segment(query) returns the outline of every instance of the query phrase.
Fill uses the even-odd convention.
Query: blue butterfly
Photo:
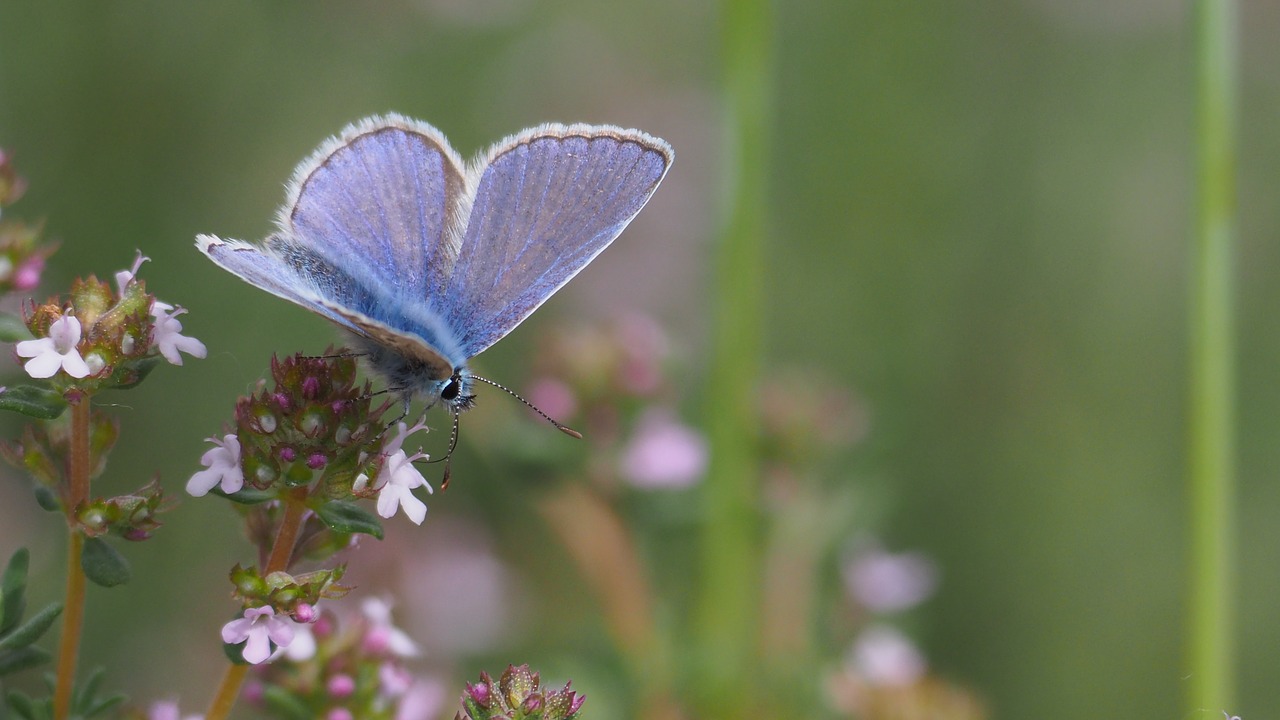
[[[435,127],[395,114],[361,120],[323,144],[296,169],[277,217],[278,230],[259,244],[199,235],[196,246],[215,263],[251,284],[323,316],[348,332],[369,362],[406,400],[422,394],[430,406],[443,401],[454,414],[471,406],[473,380],[466,363],[510,332],[610,244],[650,199],[673,161],[673,149],[664,141],[640,131],[608,126],[547,124],[509,136],[466,164]]]

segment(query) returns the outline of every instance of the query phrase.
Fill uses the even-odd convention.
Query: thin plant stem
[[[1195,71],[1197,164],[1195,232],[1191,270],[1189,471],[1190,485],[1189,708],[1227,709],[1234,693],[1234,614],[1232,602],[1236,594],[1234,556],[1235,475],[1234,460],[1235,337],[1233,315],[1235,213],[1237,32],[1235,0],[1196,0],[1195,9],[1196,67]]]
[[[286,570],[295,547],[306,515],[306,488],[295,488],[285,499],[285,512],[272,547],[263,576],[268,575],[274,572]],[[238,697],[249,668],[247,664],[231,664],[227,668],[205,716],[205,720],[223,720],[228,716]]]
[[[81,565],[84,536],[73,520],[76,509],[89,498],[90,438],[90,399],[85,397],[71,407],[71,426],[68,465],[69,492],[66,498],[69,523],[67,581],[54,696],[54,720],[65,720],[70,715],[72,694],[82,633],[85,602],[86,580]]]
[[[767,186],[772,110],[772,10],[770,0],[723,0],[720,6],[724,84],[725,185],[728,189],[725,225],[714,259],[714,325],[707,394],[707,419],[711,458],[705,489],[705,525],[702,537],[701,578],[696,628],[699,692],[704,716],[746,717],[753,684],[751,671],[756,659],[760,525],[758,501],[759,468],[755,438],[756,396],[761,340],[761,319],[765,310],[762,290],[768,197]]]

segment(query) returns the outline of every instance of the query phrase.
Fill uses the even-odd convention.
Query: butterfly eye
[[[460,390],[460,384],[458,379],[455,375],[444,387],[441,391],[440,396],[444,401],[452,401],[458,397]]]

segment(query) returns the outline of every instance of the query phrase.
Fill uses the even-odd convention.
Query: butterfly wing
[[[507,334],[607,247],[649,200],[673,160],[673,151],[666,142],[641,132],[608,126],[549,125],[526,131],[500,142],[468,170],[464,208],[469,205],[468,219],[458,242],[458,255],[443,294],[435,302],[465,357],[474,356]]]
[[[197,248],[218,265],[249,283],[318,314],[346,330],[415,361],[428,379],[437,380],[449,377],[458,360],[449,358],[441,348],[453,348],[453,342],[439,318],[426,311],[404,313],[398,328],[371,317],[370,312],[388,313],[390,300],[367,288],[367,280],[360,280],[334,266],[308,249],[278,235],[271,236],[261,245],[200,234],[197,238]]]
[[[358,274],[377,284],[380,291],[409,303],[439,295],[458,255],[456,235],[446,231],[455,218],[464,186],[463,163],[441,133],[430,125],[396,115],[371,117],[352,125],[320,148],[296,168],[286,201],[277,218],[282,233],[336,267],[357,269]]]
[[[458,212],[465,185],[461,160],[437,129],[393,114],[361,120],[324,144],[295,170],[286,202],[278,214],[279,231],[258,245],[206,236],[197,237],[197,247],[215,262],[253,285],[310,309],[345,329],[418,362],[430,377],[447,376],[464,358],[445,322],[429,306],[425,299],[440,291],[457,257],[457,234],[447,232]]]

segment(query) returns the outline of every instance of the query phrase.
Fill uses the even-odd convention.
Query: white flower
[[[411,492],[415,487],[425,487],[428,493],[434,492],[423,476],[412,463],[416,460],[427,458],[421,451],[409,457],[401,447],[407,436],[424,428],[422,424],[406,429],[405,423],[400,422],[398,434],[384,446],[383,452],[387,456],[373,484],[378,491],[376,510],[382,518],[391,518],[400,508],[412,522],[420,525],[425,518],[428,507]],[[362,473],[355,481],[356,488],[363,488],[370,481]]]
[[[74,378],[82,378],[90,375],[90,369],[75,347],[80,341],[82,331],[80,322],[75,316],[65,315],[50,325],[48,337],[19,342],[16,347],[16,352],[20,357],[31,358],[24,366],[25,371],[33,378],[50,378],[61,369]]]
[[[228,433],[220,442],[217,438],[207,438],[217,446],[210,449],[201,457],[201,463],[206,466],[205,470],[199,471],[191,477],[186,487],[187,492],[194,497],[204,496],[215,486],[220,484],[223,492],[229,494],[239,491],[243,486],[244,480],[240,465],[240,448],[237,435]]]
[[[262,663],[271,656],[270,644],[274,643],[280,648],[287,648],[294,639],[294,626],[288,619],[275,616],[274,609],[268,605],[263,607],[246,609],[242,618],[235,619],[222,627],[221,635],[224,642],[230,644],[246,643],[242,653],[244,660],[254,665]]]
[[[175,308],[167,303],[157,300],[153,302],[151,313],[154,318],[154,342],[158,347],[160,352],[170,363],[181,366],[183,362],[179,350],[198,358],[204,358],[207,354],[206,346],[197,339],[182,335],[182,324],[175,318],[187,311],[182,308]]]

